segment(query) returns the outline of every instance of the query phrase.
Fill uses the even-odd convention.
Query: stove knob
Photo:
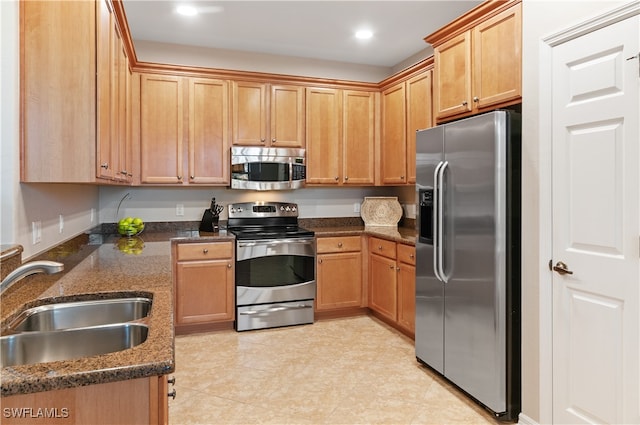
[[[242,211],[243,213],[243,208],[241,207],[236,210],[241,213]]]
[[[292,206],[291,211],[295,212],[297,209],[295,206]]]
[[[286,210],[287,212],[290,211],[290,206],[287,205],[285,208],[285,212]]]
[[[285,210],[284,206],[280,206],[280,210],[283,211]]]

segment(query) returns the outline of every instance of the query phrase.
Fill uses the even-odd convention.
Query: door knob
[[[567,274],[573,274],[573,271],[569,270],[567,265],[560,261],[558,262],[557,262],[555,266],[553,266],[552,270],[562,275]]]

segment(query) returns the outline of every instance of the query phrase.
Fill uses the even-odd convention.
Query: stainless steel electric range
[[[316,253],[314,232],[298,227],[298,206],[294,203],[273,202],[234,203],[228,206],[228,231],[236,236],[236,262],[235,273],[236,295],[236,330],[240,331],[314,323],[314,305],[316,289],[315,268]]]

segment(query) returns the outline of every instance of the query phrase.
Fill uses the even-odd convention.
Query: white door
[[[553,254],[552,265],[557,267],[553,274],[553,423],[640,424],[640,349],[640,266],[639,239],[640,235],[639,124],[639,38],[640,18],[636,16],[597,30],[554,47],[552,55],[553,105],[552,175],[553,189]],[[562,272],[563,267],[573,274]]]

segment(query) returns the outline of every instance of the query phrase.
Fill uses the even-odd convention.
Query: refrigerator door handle
[[[444,246],[443,242],[444,228],[444,196],[443,192],[444,180],[444,175],[445,171],[448,167],[448,161],[444,161],[438,171],[438,184],[439,188],[438,193],[438,227],[437,231],[438,235],[438,243],[437,247],[438,255],[438,274],[441,281],[447,283],[448,279],[444,269]]]
[[[438,280],[443,281],[442,277],[439,272],[439,251],[438,247],[440,242],[440,236],[439,232],[441,219],[439,206],[440,200],[440,190],[439,171],[443,165],[443,161],[440,161],[434,171],[434,184],[433,207],[433,266],[435,275]]]

